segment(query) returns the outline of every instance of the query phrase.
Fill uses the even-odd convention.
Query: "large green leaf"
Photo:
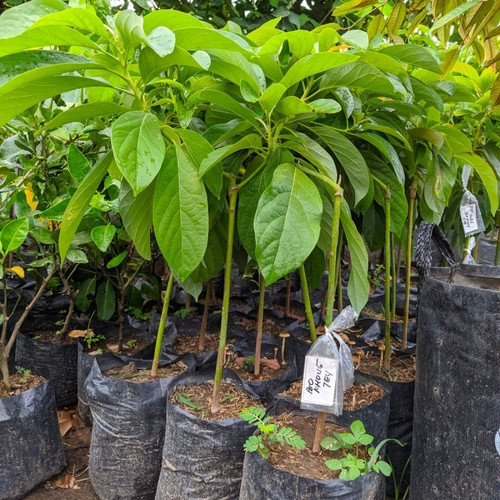
[[[116,304],[116,295],[115,290],[111,282],[107,280],[100,284],[97,290],[96,298],[97,308],[97,314],[100,319],[104,320],[108,320],[112,317],[115,310]]]
[[[246,54],[251,53],[251,46],[241,37],[228,31],[203,28],[181,28],[175,31],[177,46],[189,51],[202,50],[210,51],[210,49],[219,49],[240,52]]]
[[[96,34],[103,38],[107,38],[111,36],[104,24],[95,13],[88,9],[84,8],[72,7],[74,8],[66,9],[61,11],[46,15],[37,20],[28,30],[28,32],[34,29],[41,27],[49,26],[54,30],[60,26],[74,28],[85,31],[92,35]]]
[[[208,206],[207,197],[203,183],[199,176],[197,167],[184,153],[181,148],[177,147],[168,151],[158,179],[154,197],[153,222],[158,244],[168,264],[178,275],[182,281],[199,265],[206,251],[208,236]]]
[[[274,173],[272,181],[260,198],[255,216],[254,227],[256,238],[256,257],[260,271],[268,284],[272,283],[297,268],[305,261],[316,245],[320,231],[320,223],[322,211],[322,202],[319,192],[314,184],[306,175],[291,164],[283,164],[278,167]]]
[[[99,160],[85,177],[72,197],[65,211],[60,229],[59,242],[59,251],[63,261],[72,242],[73,238],[94,194],[105,174],[112,160],[112,154],[109,150],[103,158]]]
[[[430,49],[417,45],[408,43],[404,44],[392,45],[380,50],[381,53],[386,54],[403,62],[411,64],[418,67],[423,68],[435,73],[440,73],[440,61]]]
[[[465,12],[478,4],[481,0],[473,0],[460,5],[453,9],[448,12],[432,25],[429,32],[432,32],[442,27],[446,24],[465,13]]]
[[[17,53],[29,49],[59,46],[69,46],[86,47],[99,50],[99,46],[88,37],[79,32],[74,29],[64,26],[41,26],[39,27],[30,29],[16,36],[7,39],[3,39],[0,45],[0,56]]]
[[[349,299],[355,311],[359,313],[363,308],[368,300],[370,287],[368,279],[368,253],[363,238],[359,233],[352,219],[347,203],[343,201],[340,215],[342,227],[348,244],[351,261],[351,268],[348,285],[348,293]]]
[[[6,10],[0,17],[0,38],[7,38],[15,36],[21,33],[31,26],[36,21],[43,16],[69,8],[64,2],[59,0],[33,0]]]
[[[16,219],[11,221],[5,225],[0,233],[0,237],[1,249],[4,255],[11,251],[17,250],[24,242],[28,234],[29,228],[29,222],[27,218],[22,218],[20,219]]]
[[[149,185],[159,172],[165,155],[165,144],[158,120],[154,115],[140,111],[130,111],[120,116],[113,124],[111,128],[111,141],[116,162],[121,172],[132,188],[135,196]]]
[[[463,164],[470,164],[478,174],[481,180],[484,185],[490,201],[491,212],[494,217],[499,207],[498,181],[496,177],[494,169],[489,164],[476,154],[462,154],[457,157]]]
[[[22,112],[48,98],[76,89],[90,87],[107,87],[112,88],[110,84],[102,80],[73,76],[49,76],[32,81],[19,88],[12,89],[8,92],[3,93],[3,86],[0,91],[2,105],[0,108],[0,127]]]
[[[144,17],[144,32],[149,33],[154,29],[160,26],[166,27],[175,32],[180,29],[187,28],[205,28],[210,27],[208,23],[206,23],[195,17],[186,13],[179,11],[167,9],[162,9],[150,13]]]
[[[202,162],[209,154],[213,152],[213,146],[202,136],[194,131],[186,129],[181,129],[177,132],[182,139],[191,159],[200,171]],[[223,181],[223,170],[222,163],[219,163],[212,168],[205,174],[203,179],[208,189],[218,198],[220,197]]]
[[[380,136],[376,134],[368,132],[358,134],[358,137],[368,142],[378,149],[382,154],[392,165],[397,178],[400,183],[404,186],[405,180],[405,175],[404,170],[397,152],[391,144],[386,140]]]
[[[51,130],[62,126],[68,123],[79,122],[84,123],[89,119],[100,116],[113,115],[119,115],[129,111],[129,109],[116,103],[101,101],[99,102],[88,103],[73,107],[59,114],[54,118],[45,124],[40,130],[41,131]]]
[[[355,61],[355,62],[343,65],[325,73],[320,82],[320,87],[326,89],[337,87],[357,88],[370,90],[371,92],[390,95],[395,95],[394,87],[389,78],[376,68],[371,65],[364,62]]]
[[[23,52],[4,56],[0,58],[0,97],[35,80],[54,75],[58,75],[78,70],[101,68],[101,65],[90,59],[80,56],[64,52],[45,50],[31,50]]]
[[[331,69],[335,67],[355,61],[357,56],[345,53],[323,52],[321,53],[311,54],[297,61],[288,71],[279,83],[286,88],[288,88],[306,78]]]
[[[354,145],[346,138],[342,134],[327,126],[315,126],[312,130],[325,142],[328,147],[335,155],[343,166],[348,178],[350,181],[354,191],[356,204],[365,197],[368,191],[370,183],[370,178],[368,168],[363,157]]]
[[[96,286],[96,281],[95,277],[93,278],[89,278],[85,280],[79,285],[78,290],[78,294],[76,298],[76,305],[81,312],[86,312],[90,306],[91,302],[91,297],[95,296]]]
[[[134,197],[132,189],[126,180],[122,180],[119,202],[119,207],[120,215],[126,230],[133,242],[138,253],[147,260],[151,259],[151,253],[150,234],[153,220],[152,213],[152,208],[154,192],[156,184],[153,182],[136,197]]]

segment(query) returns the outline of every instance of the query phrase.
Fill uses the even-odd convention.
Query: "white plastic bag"
[[[326,333],[317,340],[308,351],[305,362],[301,403],[301,409],[319,411],[342,415],[344,394],[347,389],[352,386],[354,379],[354,368],[350,349],[335,331],[341,331],[354,325],[357,315],[353,308],[349,306],[343,310],[330,326],[326,328]]]

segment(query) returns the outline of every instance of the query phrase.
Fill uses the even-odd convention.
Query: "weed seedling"
[[[366,432],[364,425],[361,421],[357,420],[350,425],[351,432],[339,433],[335,432],[333,437],[326,437],[321,441],[321,445],[324,449],[334,451],[340,450],[344,456],[340,459],[331,459],[326,461],[325,464],[330,470],[341,470],[339,477],[341,479],[353,480],[364,474],[368,474],[373,471],[389,477],[393,469],[390,464],[380,459],[380,451],[386,442],[390,441],[394,441],[403,446],[399,441],[391,439],[386,439],[380,442],[376,448],[368,447],[372,442],[374,438]]]
[[[31,370],[24,368],[20,366],[17,365],[15,366],[17,373],[21,374],[21,378],[20,380],[22,384],[28,383],[27,382],[28,380],[31,375]]]
[[[298,450],[305,448],[305,441],[291,427],[279,427],[275,424],[270,422],[271,417],[265,415],[265,409],[250,407],[240,412],[240,417],[247,422],[259,428],[260,434],[250,436],[244,444],[244,450],[250,452],[257,452],[266,460],[269,456],[269,450],[268,446],[278,443],[282,446],[288,445]]]

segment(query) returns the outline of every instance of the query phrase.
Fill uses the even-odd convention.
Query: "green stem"
[[[315,342],[317,338],[316,330],[311,306],[309,290],[304,265],[302,264],[298,269],[301,282],[302,293],[304,301],[305,308],[305,312],[309,327],[310,332],[310,336],[311,342]]]
[[[339,239],[340,221],[340,214],[342,199],[342,192],[336,192],[333,201],[333,211],[332,228],[328,267],[329,273],[328,280],[327,299],[325,323],[327,327],[330,326],[333,320],[333,315],[335,299],[336,271],[336,262],[337,248]]]
[[[340,314],[343,308],[342,283],[342,269],[341,262],[343,246],[343,232],[342,227],[340,227],[339,234],[339,242],[337,248],[336,267],[337,277],[336,275],[337,285],[337,296],[338,304],[337,308]]]
[[[469,246],[469,244],[471,236],[467,236],[465,239],[464,244],[462,258],[464,259],[467,255],[467,251],[466,251]]]
[[[385,341],[384,364],[384,369],[389,372],[390,368],[391,342],[390,336],[391,318],[390,304],[391,298],[390,274],[391,266],[391,215],[390,211],[391,203],[391,197],[390,192],[388,189],[385,196],[385,279]]]
[[[391,266],[392,271],[391,274],[392,281],[391,279],[392,286],[391,289],[392,293],[391,298],[391,316],[393,321],[395,321],[396,315],[396,309],[397,287],[396,255],[396,251],[395,239],[394,235],[391,235],[391,259],[392,257]]]
[[[257,321],[257,331],[255,351],[254,362],[254,375],[257,376],[260,374],[260,363],[262,342],[263,330],[264,309],[265,301],[265,281],[263,276],[259,273],[260,278],[259,281],[259,299]]]
[[[208,280],[207,287],[205,298],[204,310],[203,314],[201,327],[200,329],[199,342],[198,347],[199,351],[204,351],[205,347],[206,329],[208,321],[210,305],[210,298],[212,287],[212,280]]]
[[[211,411],[214,415],[219,409],[220,392],[224,357],[224,351],[226,343],[229,310],[231,279],[232,259],[236,207],[238,191],[234,177],[229,177],[229,211],[228,232],[225,269],[224,282],[224,288],[221,321],[221,325],[218,352],[214,382],[214,388],[211,406]]]
[[[160,359],[162,343],[166,321],[167,320],[170,298],[173,286],[174,278],[173,273],[171,270],[170,273],[164,298],[158,331],[156,340],[155,349],[151,372],[151,378],[157,378],[158,365]]]
[[[497,237],[496,250],[495,254],[494,265],[497,266],[499,265],[500,257],[500,227],[497,231]]]
[[[414,209],[416,194],[416,187],[412,186],[410,189],[408,222],[406,246],[406,265],[405,288],[405,298],[402,333],[402,349],[407,349],[407,339],[409,316],[410,293],[411,279],[412,239],[413,241],[414,214]]]

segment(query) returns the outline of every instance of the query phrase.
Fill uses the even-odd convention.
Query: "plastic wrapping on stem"
[[[485,227],[477,199],[467,188],[467,186],[471,169],[470,165],[466,165],[463,170],[462,175],[462,181],[465,192],[462,197],[460,205],[460,212],[463,229],[466,237],[477,233],[484,232]]]
[[[471,265],[475,265],[476,263],[472,255],[473,250],[476,244],[476,239],[472,236],[467,243],[467,246],[464,248],[465,256],[462,263],[465,264]]]
[[[304,371],[303,390],[300,409],[319,411],[341,415],[343,407],[344,392],[352,386],[354,381],[354,368],[350,349],[336,332],[354,326],[358,313],[349,305],[339,315],[326,330],[325,334],[314,343],[307,353]]]

